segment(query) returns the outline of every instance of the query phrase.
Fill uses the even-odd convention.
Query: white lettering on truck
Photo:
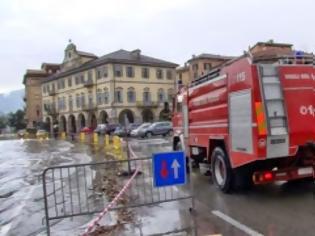
[[[242,82],[246,80],[246,76],[245,72],[241,72],[237,74],[236,77],[236,82]]]
[[[312,106],[314,105],[304,105],[300,107],[300,114],[306,116],[306,115],[310,115],[314,117],[315,115],[315,107]]]
[[[313,74],[303,73],[301,74],[286,74],[284,75],[285,79],[291,80],[296,79],[313,79],[314,81],[315,76]]]

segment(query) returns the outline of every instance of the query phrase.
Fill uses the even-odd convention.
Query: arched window
[[[62,109],[61,104],[61,98],[58,97],[57,100],[57,104],[58,110],[61,110]]]
[[[104,99],[104,104],[108,104],[109,102],[109,93],[108,88],[104,88],[104,97],[103,101]]]
[[[96,97],[97,103],[97,105],[101,105],[102,103],[102,93],[101,89],[97,89]]]
[[[172,102],[174,92],[172,88],[171,88],[169,89],[168,90],[168,101],[171,102]]]
[[[143,101],[146,105],[147,104],[151,102],[151,94],[149,88],[144,88],[143,95]]]
[[[92,92],[89,92],[88,95],[88,103],[90,107],[93,105],[93,96]]]
[[[72,110],[73,108],[73,102],[72,95],[69,95],[68,104],[69,102],[69,110]]]
[[[134,103],[136,101],[136,97],[135,90],[133,87],[129,87],[131,88],[128,88],[127,95],[127,99],[129,103]]]
[[[40,115],[40,106],[38,105],[36,105],[36,111],[37,119]]]
[[[160,88],[158,91],[158,101],[159,103],[163,103],[165,100],[165,94],[163,88]]]
[[[85,94],[83,93],[81,93],[81,107],[85,106]]]
[[[123,103],[123,88],[119,87],[115,89],[115,102],[118,103]]]
[[[67,108],[66,104],[67,106],[66,101],[66,97],[63,97],[62,100],[62,106],[63,110],[66,110]]]
[[[80,94],[76,94],[76,107],[79,108],[81,107],[81,101]]]

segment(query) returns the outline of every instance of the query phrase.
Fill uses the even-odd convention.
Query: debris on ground
[[[103,177],[101,183],[97,187],[99,191],[104,193],[109,203],[115,198],[120,191],[123,186],[124,181],[122,181],[120,176],[117,176],[117,173],[120,173],[119,167],[117,165],[105,168]],[[117,215],[116,224],[108,226],[102,226],[98,225],[93,232],[88,235],[95,236],[111,236],[120,235],[121,231],[124,230],[124,226],[134,222],[134,214],[129,209],[123,208],[116,211]],[[122,195],[117,201],[116,206],[126,206],[128,202],[128,199],[126,195]]]
[[[98,226],[94,231],[89,234],[91,236],[110,236],[119,235],[120,230],[124,227],[123,226],[122,224],[114,224],[116,225],[104,226]]]

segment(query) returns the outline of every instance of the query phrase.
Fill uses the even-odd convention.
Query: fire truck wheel
[[[231,191],[233,186],[232,179],[232,175],[233,173],[227,156],[221,147],[216,147],[213,152],[212,154],[211,161],[211,167],[213,179],[214,182],[220,190],[226,193],[230,192]]]

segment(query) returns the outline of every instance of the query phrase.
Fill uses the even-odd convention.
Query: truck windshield
[[[176,112],[179,112],[177,113],[182,112],[182,102],[177,102],[176,107]]]

